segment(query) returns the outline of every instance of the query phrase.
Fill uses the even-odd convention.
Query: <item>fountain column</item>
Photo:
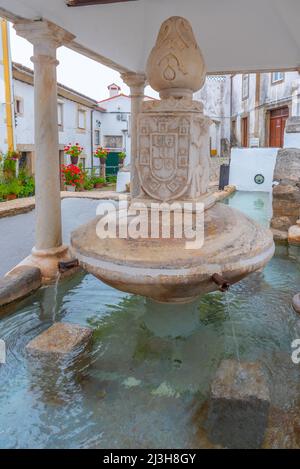
[[[57,76],[56,69],[58,62],[56,56],[57,48],[71,41],[75,37],[63,29],[47,21],[24,21],[15,24],[16,33],[23,37],[34,45],[34,54],[31,60],[34,64],[34,97],[35,131],[36,175],[36,233],[35,246],[30,257],[23,262],[36,265],[41,269],[43,278],[50,279],[56,276],[58,260],[66,259],[68,252],[68,248],[62,245],[60,182],[59,151],[57,104]]]
[[[223,204],[216,204],[218,197],[209,192],[209,132],[210,120],[204,115],[202,103],[193,100],[193,94],[204,85],[206,74],[204,59],[190,24],[185,18],[171,17],[162,24],[156,43],[150,54],[146,69],[147,82],[160,94],[161,100],[142,101],[143,76],[139,78],[134,74],[122,75],[131,87],[133,112],[132,135],[132,199],[128,210],[122,206],[108,218],[99,214],[95,219],[72,233],[71,244],[82,267],[106,283],[123,291],[144,296],[160,303],[180,304],[193,302],[199,295],[213,291],[220,287],[216,283],[217,273],[225,285],[236,282],[265,265],[275,252],[272,234],[239,212]],[[194,328],[192,316],[188,330]],[[111,227],[106,230],[107,220]]]
[[[130,180],[131,188],[131,192],[133,196],[137,196],[140,191],[140,186],[136,167],[137,155],[137,143],[138,139],[137,132],[137,119],[141,109],[144,98],[144,90],[146,83],[146,76],[142,74],[130,72],[121,74],[121,76],[124,82],[128,85],[130,89],[131,105],[131,154],[130,165],[131,175]],[[128,170],[125,166],[125,171]]]

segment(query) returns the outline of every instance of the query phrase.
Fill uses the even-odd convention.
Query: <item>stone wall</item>
[[[274,232],[275,239],[282,240],[287,239],[287,234],[290,226],[295,225],[300,216],[300,149],[283,149],[278,152],[277,160],[274,175],[274,180],[279,184],[273,187],[273,217],[271,225]]]

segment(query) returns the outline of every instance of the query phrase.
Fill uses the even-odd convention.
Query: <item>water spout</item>
[[[225,292],[228,291],[231,285],[230,283],[219,274],[215,273],[211,278],[214,283],[218,286],[221,292]]]
[[[60,273],[64,273],[71,269],[79,266],[79,262],[78,259],[72,259],[72,260],[65,262],[59,262],[58,265],[59,271]]]

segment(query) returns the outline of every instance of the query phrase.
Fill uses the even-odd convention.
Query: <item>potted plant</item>
[[[98,147],[94,153],[94,156],[99,159],[102,164],[105,164],[108,156],[108,150],[102,147]]]
[[[123,167],[125,158],[126,158],[126,153],[123,151],[118,154],[119,162],[119,166],[120,168]]]
[[[102,147],[98,147],[94,153],[94,156],[100,160],[101,166],[101,175],[104,179],[106,176],[106,162],[108,155],[108,150]]]
[[[83,185],[84,181],[84,174],[82,170],[82,169],[75,165],[71,164],[69,165],[62,165],[61,170],[63,180],[67,190],[73,192],[80,188]]]
[[[74,145],[73,145],[70,143],[69,145],[65,146],[64,151],[65,154],[70,156],[71,160],[71,164],[76,165],[78,164],[79,158],[82,153],[84,149],[84,148],[79,145],[79,143],[77,143]]]
[[[105,186],[106,186],[106,182],[104,178],[103,177],[99,177],[94,179],[94,188],[99,189]]]
[[[7,183],[8,184],[3,184],[2,189],[1,187],[2,196],[6,201],[15,200],[18,196],[22,190],[22,188],[18,180],[14,179]]]

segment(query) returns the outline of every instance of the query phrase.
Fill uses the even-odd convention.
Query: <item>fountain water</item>
[[[203,207],[203,222],[204,244],[194,249],[187,249],[188,234],[183,234],[180,238],[163,236],[160,229],[158,236],[129,236],[100,239],[97,232],[101,216],[75,231],[72,235],[71,243],[75,256],[86,270],[108,284],[120,290],[149,297],[159,302],[183,303],[191,302],[201,294],[216,290],[219,285],[211,278],[216,274],[221,275],[227,282],[235,283],[264,266],[274,254],[274,244],[271,232],[238,211],[224,205],[220,205],[208,191],[209,183],[209,131],[210,121],[203,113],[203,104],[193,100],[193,94],[204,85],[206,75],[204,60],[193,33],[190,23],[182,17],[172,17],[163,23],[156,44],[148,58],[147,77],[150,85],[160,93],[161,100],[146,101],[138,118],[138,154],[132,171],[138,172],[138,187],[134,187],[134,194],[139,194],[131,202],[131,208],[139,206],[144,220],[151,222],[156,210],[156,220],[162,220],[166,204],[184,207],[188,202],[192,216],[192,226],[198,228],[197,207]],[[171,221],[172,234],[184,222]],[[129,211],[127,221],[128,226],[136,222],[135,216]],[[119,233],[122,229],[120,220],[115,232]]]

